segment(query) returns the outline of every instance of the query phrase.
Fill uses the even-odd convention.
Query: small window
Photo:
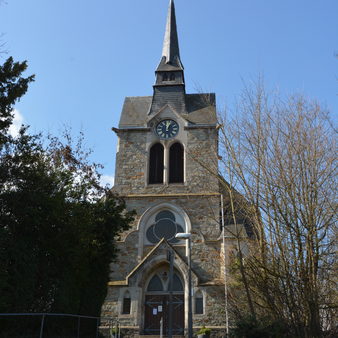
[[[195,300],[195,314],[202,314],[204,313],[203,309],[204,307],[203,296],[201,292],[200,291],[196,293]]]
[[[162,79],[164,81],[168,81],[168,77],[167,73],[164,73]]]
[[[147,291],[163,291],[163,285],[161,279],[156,275],[154,275],[152,279],[150,281],[148,286]]]
[[[131,300],[129,292],[127,291],[125,294],[123,299],[122,314],[130,314],[131,306]]]
[[[173,72],[170,76],[170,81],[175,81],[175,75]]]
[[[159,142],[151,147],[149,157],[149,184],[156,184],[163,183],[164,155],[164,148]]]

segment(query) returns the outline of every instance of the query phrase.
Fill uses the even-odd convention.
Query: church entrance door
[[[165,265],[158,270],[157,273],[153,275],[148,284],[145,297],[144,318],[144,335],[160,335],[161,319],[163,324],[163,335],[167,335],[169,328],[169,293],[168,288],[169,284],[168,277],[168,267]],[[177,273],[174,273],[173,278],[172,301],[172,335],[184,335],[184,287],[181,279]]]
[[[169,295],[146,295],[145,302],[145,324],[144,331],[146,335],[160,335],[160,328],[161,318],[163,321],[163,334],[166,335],[168,334],[169,306]],[[173,307],[172,321],[173,335],[184,335],[184,294],[178,294],[173,296]]]

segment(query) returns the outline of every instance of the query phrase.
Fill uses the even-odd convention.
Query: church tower
[[[224,334],[224,306],[223,257],[222,240],[219,222],[220,208],[220,196],[218,179],[208,173],[202,164],[207,163],[217,169],[218,132],[214,93],[186,94],[183,64],[180,57],[174,1],[170,0],[161,60],[155,72],[156,77],[152,96],[140,97],[127,97],[124,103],[118,128],[113,128],[118,138],[114,191],[125,199],[128,210],[136,210],[135,221],[129,230],[123,233],[117,242],[118,252],[116,263],[111,264],[107,296],[102,308],[102,327],[108,327],[111,320],[115,327],[117,320],[125,337],[137,337],[141,335],[159,335],[162,320],[164,336],[169,332],[169,299],[173,299],[173,310],[172,321],[173,335],[182,336],[188,332],[188,257],[191,253],[192,274],[192,309],[194,331],[203,326],[211,327],[214,336]],[[174,256],[172,292],[169,289],[169,252]],[[191,252],[186,240],[177,239],[175,235],[182,232],[191,234]]]

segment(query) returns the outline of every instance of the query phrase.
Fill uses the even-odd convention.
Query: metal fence
[[[69,327],[69,337],[76,338],[88,337],[93,338],[99,338],[99,328],[100,318],[98,317],[67,314],[45,313],[0,313],[0,338],[5,337],[15,337],[11,334],[7,332],[17,332],[17,337],[40,337],[38,338],[59,337],[49,333],[48,327],[53,330],[53,328],[64,325],[64,326]],[[26,334],[28,330],[33,333],[30,335]],[[58,318],[58,320],[49,320],[53,318]]]

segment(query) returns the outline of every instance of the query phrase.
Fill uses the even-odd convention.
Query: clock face
[[[156,132],[159,137],[163,139],[168,139],[173,137],[177,135],[179,130],[179,126],[178,125],[175,121],[168,119],[164,120],[163,120],[157,124],[156,128]]]

